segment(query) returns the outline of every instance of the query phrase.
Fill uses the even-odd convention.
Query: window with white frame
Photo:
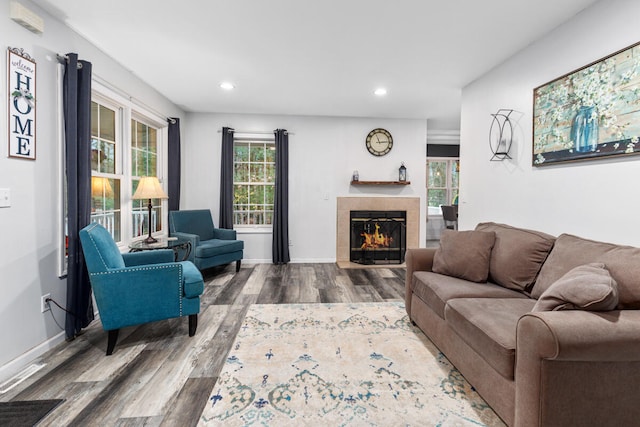
[[[153,114],[114,94],[112,98],[104,91],[94,91],[92,98],[91,136],[92,188],[91,221],[100,223],[108,230],[119,245],[125,245],[138,237],[148,235],[148,200],[131,200],[140,179],[144,176],[157,176],[161,181],[164,174],[164,144],[166,124]],[[152,233],[165,232],[166,202],[155,198],[152,202],[151,223]]]
[[[254,138],[256,139],[234,138],[234,226],[243,227],[272,227],[273,218],[275,183],[275,142],[273,138],[265,139]]]
[[[450,205],[458,203],[459,172],[460,168],[458,158],[427,158],[427,190],[428,210],[430,214],[437,215],[441,214],[440,205]]]

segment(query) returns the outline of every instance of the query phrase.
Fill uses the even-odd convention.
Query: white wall
[[[635,224],[640,213],[640,194],[638,190],[640,179],[640,156],[621,159],[593,161],[533,168],[531,164],[532,146],[532,109],[534,88],[639,41],[640,29],[638,22],[640,3],[636,0],[603,0],[596,4],[465,88],[462,97],[461,132],[461,160],[460,229],[473,228],[479,221],[494,221],[541,230],[556,235],[566,232],[593,239],[640,246],[640,235]],[[516,109],[516,141],[512,152],[513,160],[490,162],[491,153],[488,142],[491,114],[502,108]]]
[[[22,364],[63,339],[65,335],[52,319],[51,313],[40,313],[40,297],[48,293],[62,305],[66,305],[66,280],[57,278],[56,231],[58,227],[56,214],[57,198],[56,177],[58,172],[56,131],[56,54],[76,53],[93,64],[93,73],[167,116],[181,116],[183,112],[68,28],[28,1],[20,2],[45,19],[45,31],[43,35],[35,35],[9,19],[9,0],[0,0],[0,43],[2,47],[0,73],[0,132],[2,144],[0,148],[0,188],[11,189],[12,207],[0,209],[0,355],[0,382],[22,368]],[[35,59],[37,66],[37,159],[32,161],[7,157],[6,47],[22,48]],[[64,327],[64,314],[55,307],[52,312],[60,325]]]
[[[238,131],[271,131],[277,128],[284,128],[290,132],[289,185],[289,234],[293,244],[289,251],[293,262],[330,262],[336,259],[336,198],[342,196],[415,196],[421,198],[420,245],[425,243],[426,199],[425,176],[426,120],[410,120],[250,115],[210,114],[188,114],[183,129],[182,158],[183,162],[182,209],[207,208],[211,210],[216,224],[219,216],[220,151],[221,135],[218,131],[224,126],[232,127]],[[245,239],[245,261],[271,261],[271,234],[243,235],[239,238]],[[391,152],[384,157],[373,157],[365,148],[365,138],[369,131],[378,127],[385,128],[393,135],[394,143]],[[353,170],[359,170],[360,180],[397,180],[400,163],[405,161],[411,186],[377,187],[349,186]]]

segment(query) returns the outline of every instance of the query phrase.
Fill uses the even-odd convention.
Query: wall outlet
[[[51,298],[50,294],[46,294],[41,297],[41,312],[44,313],[47,311],[49,311],[51,309],[50,302],[46,300]]]
[[[288,246],[293,246],[293,244],[292,240],[289,240]]]

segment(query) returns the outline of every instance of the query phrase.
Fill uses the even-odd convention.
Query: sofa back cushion
[[[640,309],[640,248],[618,245],[590,240],[567,234],[563,234],[558,237],[552,250],[542,268],[531,293],[532,297],[537,299],[555,282],[572,269],[584,264],[596,262],[603,263],[618,286],[619,301],[618,309]]]
[[[463,231],[443,230],[440,240],[440,245],[434,256],[432,271],[437,273],[464,279],[475,282],[486,282],[488,276],[491,251],[495,241],[495,233],[491,231]]]
[[[489,277],[491,281],[507,288],[521,291],[530,290],[542,266],[553,246],[555,241],[554,237],[544,233],[491,222],[477,224],[476,230],[485,231],[493,231],[496,237],[491,256],[489,270]]]

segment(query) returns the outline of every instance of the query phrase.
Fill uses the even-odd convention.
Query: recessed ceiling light
[[[379,88],[374,91],[375,96],[376,95],[379,96],[383,96],[387,94],[387,90],[384,88]]]
[[[235,87],[232,83],[228,82],[221,82],[219,86],[223,89],[227,90],[231,90],[235,88]]]

